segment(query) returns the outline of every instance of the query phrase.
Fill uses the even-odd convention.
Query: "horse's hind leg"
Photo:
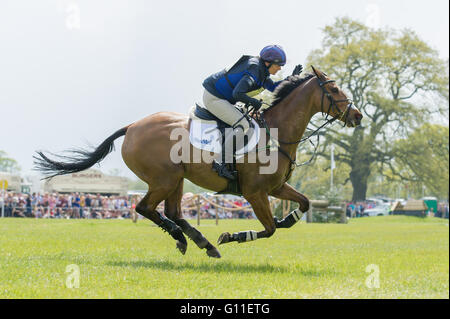
[[[208,256],[216,258],[220,258],[221,256],[218,250],[204,237],[202,233],[195,228],[191,226],[189,222],[184,219],[182,215],[181,204],[182,197],[183,193],[183,179],[181,179],[178,185],[176,190],[165,200],[165,214],[176,223],[189,238],[201,249],[205,249]],[[178,242],[176,247],[182,251],[183,247],[178,247]],[[184,249],[184,253],[187,248],[187,244]]]
[[[177,246],[187,246],[187,242],[182,232],[181,228],[168,218],[164,216],[156,210],[157,205],[166,198],[170,192],[164,189],[159,189],[154,191],[149,189],[149,191],[139,203],[136,207],[136,211],[143,216],[151,220],[165,231],[167,231],[177,242]],[[184,254],[185,250],[183,251],[179,250]]]

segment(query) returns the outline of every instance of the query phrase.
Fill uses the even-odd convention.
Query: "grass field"
[[[190,240],[187,253],[183,256],[175,248],[175,242],[165,233],[147,221],[140,220],[136,225],[129,220],[72,220],[0,219],[0,298],[449,298],[449,232],[448,221],[435,218],[420,219],[402,216],[356,218],[347,224],[297,224],[293,228],[278,230],[272,238],[242,244],[232,243],[219,246],[222,259],[211,259]],[[255,220],[221,220],[218,227],[214,221],[203,221],[199,228],[213,244],[223,231],[261,230],[262,226]],[[66,267],[73,264],[80,268],[79,288],[66,288],[66,281],[71,272],[66,272]],[[366,284],[367,277],[376,275],[375,268],[379,269],[379,288],[369,288]],[[376,265],[372,270],[366,273],[367,265]]]

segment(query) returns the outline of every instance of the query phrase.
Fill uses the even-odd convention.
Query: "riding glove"
[[[302,71],[303,70],[303,66],[300,64],[298,65],[294,68],[294,69],[292,73],[293,76],[297,75],[301,75],[300,74]]]
[[[257,111],[261,108],[262,104],[262,102],[261,101],[256,99],[252,99],[250,105],[251,106],[253,106],[254,110]]]

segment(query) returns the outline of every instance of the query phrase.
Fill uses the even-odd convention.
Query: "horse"
[[[170,139],[171,131],[175,129],[189,130],[190,121],[188,115],[172,112],[159,112],[119,129],[92,151],[80,149],[71,150],[72,156],[59,156],[65,160],[58,161],[49,158],[40,150],[34,157],[35,169],[41,171],[47,178],[81,171],[87,169],[104,159],[113,149],[115,139],[125,135],[121,151],[123,160],[130,170],[148,185],[148,192],[136,206],[136,211],[169,233],[176,242],[176,248],[184,255],[187,249],[187,242],[183,232],[201,249],[205,249],[208,257],[221,258],[220,252],[199,231],[183,218],[180,204],[183,193],[183,180],[187,179],[204,188],[217,192],[226,189],[229,181],[212,170],[211,164],[202,160],[198,163],[185,162],[175,163],[170,159],[171,149],[177,141]],[[241,194],[250,204],[256,216],[265,229],[261,231],[248,230],[231,234],[226,232],[219,236],[218,245],[233,242],[241,243],[271,237],[278,228],[291,228],[309,208],[309,199],[287,183],[295,166],[297,148],[313,115],[320,112],[332,117],[332,121],[339,120],[349,127],[359,126],[363,116],[343,91],[325,73],[311,66],[313,72],[303,77],[290,76],[281,83],[275,92],[275,98],[270,107],[259,114],[266,129],[278,128],[278,149],[270,155],[279,162],[274,173],[261,175],[259,169],[263,165],[259,159],[254,163],[236,163]],[[282,220],[273,217],[268,196],[296,202],[299,206]],[[156,210],[157,206],[164,200],[164,214]],[[194,146],[190,145],[192,154]]]

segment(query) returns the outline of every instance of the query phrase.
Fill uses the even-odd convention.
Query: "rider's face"
[[[271,75],[275,75],[281,68],[282,67],[278,65],[274,63],[275,64],[272,64],[268,70]],[[269,64],[267,61],[266,63],[267,67]]]
[[[281,68],[281,66],[276,64],[273,64],[269,70],[269,73],[273,75],[277,73]]]

